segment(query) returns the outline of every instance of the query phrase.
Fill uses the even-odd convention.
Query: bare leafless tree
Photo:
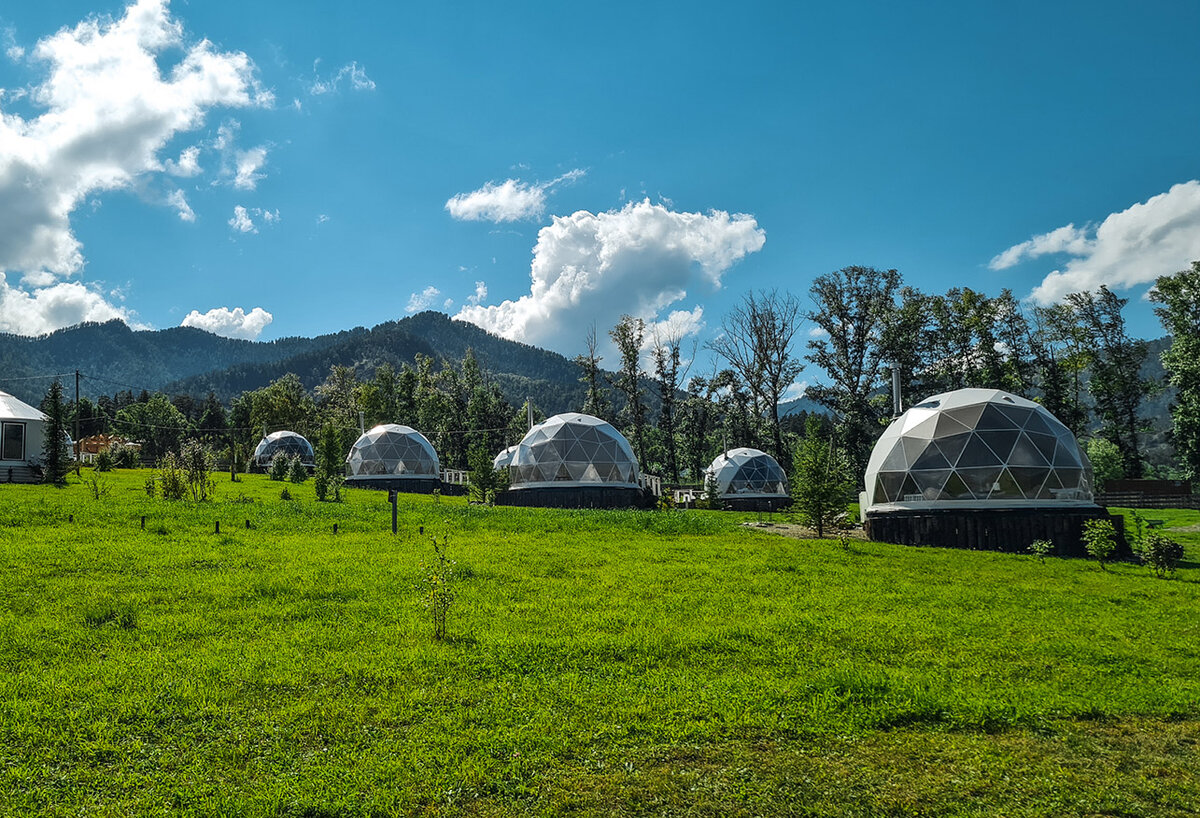
[[[779,418],[778,405],[783,395],[803,369],[803,361],[792,352],[793,341],[804,320],[804,312],[800,302],[793,294],[774,290],[749,292],[735,308],[722,319],[722,332],[708,347],[727,360],[750,389],[758,412],[769,419],[775,458],[786,468],[791,461],[786,455]]]

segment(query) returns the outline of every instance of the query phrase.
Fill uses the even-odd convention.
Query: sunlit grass
[[[311,483],[287,488],[257,476],[220,484],[215,503],[170,503],[146,497],[137,472],[104,475],[112,491],[97,501],[84,488],[0,486],[0,808],[14,814],[63,812],[329,815],[434,813],[698,813],[929,814],[1185,813],[1196,805],[1200,700],[1200,512],[1154,512],[1189,549],[1178,578],[1163,581],[1143,567],[1117,564],[1107,573],[1084,561],[883,545],[792,540],[739,526],[740,517],[713,512],[607,512],[485,508],[457,499],[401,495],[397,536],[385,494],[352,490],[344,504],[315,503]],[[437,642],[418,586],[434,535],[446,541],[459,573],[446,642]]]

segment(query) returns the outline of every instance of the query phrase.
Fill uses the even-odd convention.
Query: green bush
[[[1084,526],[1083,538],[1086,551],[1089,555],[1098,560],[1101,568],[1106,571],[1105,563],[1116,550],[1116,533],[1112,523],[1108,520],[1095,519],[1087,521]]]
[[[114,459],[109,450],[105,449],[98,452],[95,462],[95,470],[98,472],[107,472],[112,470],[114,466]]]
[[[1054,546],[1052,542],[1048,540],[1040,539],[1032,542],[1029,546],[1029,551],[1038,558],[1039,562],[1044,563],[1045,557],[1053,553]]]
[[[183,465],[178,455],[173,452],[167,452],[159,462],[158,471],[158,480],[161,498],[168,500],[180,500],[186,498],[188,491],[188,483]]]
[[[1138,553],[1141,559],[1154,570],[1157,576],[1161,577],[1175,573],[1178,564],[1184,555],[1183,546],[1158,531],[1151,530],[1144,536],[1139,544]]]
[[[291,465],[291,459],[287,454],[280,452],[272,458],[268,474],[270,480],[283,482],[286,479]]]
[[[302,484],[308,479],[309,475],[308,470],[303,464],[299,456],[295,456],[290,461],[287,474],[289,481],[294,484]]]

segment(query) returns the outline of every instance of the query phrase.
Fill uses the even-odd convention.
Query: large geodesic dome
[[[715,458],[707,469],[707,473],[717,481],[718,493],[722,498],[785,498],[789,496],[786,476],[779,464],[772,456],[754,448],[740,447],[722,453]]]
[[[400,479],[423,480],[440,480],[440,464],[434,448],[425,436],[409,426],[396,424],[382,424],[374,427],[360,436],[353,445],[346,459],[350,480],[393,480]]]
[[[510,489],[515,490],[533,488],[599,485],[640,489],[640,474],[636,457],[624,436],[607,422],[593,416],[580,413],[566,413],[554,416],[532,428],[517,446],[509,463]]]
[[[271,433],[260,440],[253,454],[253,460],[256,466],[268,467],[275,456],[281,454],[290,457],[298,456],[304,465],[314,465],[314,451],[309,441],[301,435],[292,431],[282,430]]]
[[[874,448],[867,467],[861,506],[865,513],[911,510],[1089,505],[1093,502],[1091,466],[1072,433],[1040,404],[999,390],[969,388],[933,396],[914,406],[890,424]]]

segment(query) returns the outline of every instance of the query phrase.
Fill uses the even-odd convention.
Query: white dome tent
[[[269,434],[260,440],[253,454],[253,461],[255,466],[262,469],[269,468],[274,457],[281,454],[291,457],[299,457],[302,464],[310,467],[314,465],[315,459],[313,447],[307,439],[296,432],[285,430],[280,430]]]
[[[1101,510],[1093,503],[1091,466],[1072,433],[1040,404],[1000,390],[969,388],[931,396],[912,407],[889,425],[874,447],[867,466],[860,504],[868,534],[874,539],[940,545],[965,544],[970,547],[1022,550],[1034,539],[1051,539],[1051,533],[1068,550],[1076,545],[1083,518],[1095,517]],[[1063,520],[1074,520],[1064,529]]]
[[[706,475],[716,480],[718,496],[723,503],[733,508],[748,510],[772,510],[790,503],[787,477],[777,461],[770,455],[755,448],[740,447],[722,453],[715,458],[706,471]]]
[[[532,427],[515,449],[508,464],[510,488],[496,499],[500,504],[569,507],[609,507],[642,505],[647,501],[641,486],[640,470],[633,451],[625,437],[609,423],[590,415],[579,413],[564,413],[552,417]]]
[[[493,469],[498,471],[510,466],[517,450],[518,446],[514,445],[506,448],[496,455],[493,461]]]
[[[44,427],[47,417],[39,410],[23,402],[6,392],[0,391],[0,482],[35,482],[38,478],[36,469],[41,465],[44,436]]]
[[[347,484],[399,490],[427,494],[440,486],[440,466],[437,454],[432,445],[424,435],[409,426],[397,424],[381,424],[365,432],[356,440],[346,458],[348,471]]]

